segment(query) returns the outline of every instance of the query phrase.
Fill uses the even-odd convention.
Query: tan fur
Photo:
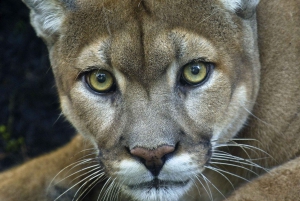
[[[232,174],[248,179],[255,177],[248,168],[260,175],[263,171],[259,168],[245,166],[248,170],[239,167],[218,165],[221,171],[229,171],[231,175],[213,171],[204,167],[210,158],[211,146],[215,152],[218,145],[230,141],[235,135],[247,141],[235,140],[239,143],[250,145],[259,149],[230,145],[222,150],[245,159],[267,157],[266,151],[271,157],[254,162],[261,166],[268,168],[282,164],[299,154],[300,106],[299,12],[299,0],[283,1],[285,0],[270,1],[264,0],[259,4],[257,13],[258,29],[258,52],[256,40],[256,24],[254,12],[246,5],[242,5],[245,11],[239,10],[235,13],[231,10],[225,10],[235,5],[225,6],[218,1],[174,1],[102,1],[86,0],[73,3],[53,0],[45,8],[37,1],[26,0],[27,4],[32,10],[32,23],[38,33],[48,44],[51,62],[58,86],[63,112],[83,136],[93,145],[97,160],[101,161],[99,167],[104,167],[106,176],[119,183],[131,181],[119,172],[126,170],[133,180],[136,174],[145,175],[144,166],[128,153],[136,147],[152,150],[164,145],[177,147],[172,159],[168,160],[164,167],[172,169],[172,173],[176,179],[184,179],[188,171],[180,172],[193,163],[198,167],[195,174],[201,172],[210,180],[213,185],[203,179],[182,197],[171,194],[174,200],[209,200],[211,195],[216,200],[221,200],[243,181]],[[62,149],[0,175],[0,200],[10,201],[21,200],[52,200],[57,192],[55,184],[50,191],[51,196],[46,198],[45,189],[53,177],[68,164],[78,161],[80,157],[69,158],[81,150],[79,144],[82,139],[78,136],[74,141]],[[200,56],[216,64],[211,80],[205,84],[192,90],[180,89],[176,84],[177,74],[182,66]],[[81,78],[81,73],[95,66],[111,71],[117,80],[118,92],[110,96],[95,95],[86,89]],[[52,24],[40,23],[40,19],[48,19],[47,10],[52,5],[58,5],[54,8],[59,10]],[[73,176],[58,184],[59,188],[66,189],[76,183]],[[120,188],[122,200],[129,200],[125,195],[141,196],[133,193],[125,185]],[[96,200],[102,184],[99,185],[88,199]],[[85,163],[76,167],[71,173],[92,165]],[[169,167],[167,162],[180,158],[173,167]],[[263,181],[273,181],[274,177],[262,176]],[[59,174],[55,181],[63,179],[66,175]],[[69,194],[75,193],[80,186],[76,186]],[[137,168],[124,169],[124,164]],[[85,176],[78,173],[77,181]],[[19,189],[20,193],[16,194],[11,189]],[[40,165],[45,171],[38,171]],[[242,189],[236,193],[244,193]],[[244,191],[249,193],[246,186]],[[48,169],[48,160],[51,165]]]
[[[67,171],[75,172],[81,169],[83,166],[74,166],[73,169],[68,168],[61,174],[55,177],[59,172],[71,164],[78,161],[87,158],[87,151],[79,152],[85,148],[88,148],[80,136],[76,136],[69,144],[54,152],[34,159],[22,166],[16,167],[1,174],[0,175],[0,201],[17,201],[21,200],[26,201],[32,201],[53,200],[66,190],[70,184],[70,182],[78,182],[81,178],[77,178],[78,175],[71,176],[60,182],[61,180],[70,175]],[[70,193],[73,197],[75,188],[67,195],[62,197],[62,200],[70,200]],[[59,182],[58,186],[50,185],[51,180],[53,185]],[[90,165],[94,163],[94,161],[90,161]]]
[[[297,158],[285,164],[274,169],[268,173],[251,182],[237,190],[226,200],[228,201],[253,201],[264,200],[271,201],[288,200],[295,201],[300,200],[300,158]]]
[[[262,66],[266,66],[266,68],[262,68],[262,76],[265,80],[261,80],[261,91],[257,101],[257,106],[254,111],[258,117],[265,121],[269,125],[253,122],[257,127],[253,129],[251,136],[255,133],[260,133],[255,138],[262,142],[260,146],[274,157],[274,160],[269,160],[265,162],[269,167],[275,166],[299,155],[300,135],[299,101],[300,93],[299,89],[300,83],[300,74],[299,70],[300,62],[300,48],[299,44],[300,38],[300,12],[299,1],[277,1],[273,2],[267,1],[263,1],[258,8],[259,35],[261,59]],[[299,185],[300,177],[299,172],[300,162],[299,157],[287,163],[272,170],[270,174],[266,174],[241,188],[232,195],[228,200],[231,201],[243,201],[266,200],[270,201],[281,200],[300,200],[300,194]],[[281,15],[278,15],[277,7],[280,5],[280,11]],[[271,9],[263,9],[268,6]],[[272,66],[275,61],[276,66]]]
[[[271,155],[266,159],[257,161],[257,163],[269,168],[282,164],[299,155],[300,135],[300,92],[299,88],[300,84],[300,48],[299,44],[300,38],[300,17],[299,0],[288,1],[281,0],[277,1],[261,1],[257,9],[258,31],[258,38],[260,54],[260,59],[262,67],[261,72],[260,90],[256,102],[256,104],[252,112],[255,117],[251,116],[247,126],[240,132],[239,137],[255,139],[258,141],[249,141],[246,143],[262,149]],[[214,183],[219,188],[224,189],[224,184],[229,182],[219,177],[214,180],[215,172],[209,172]],[[238,168],[234,168],[229,171],[241,175],[247,175],[250,179],[254,176]],[[248,158],[244,150],[236,149],[235,154],[244,158]],[[252,153],[254,158],[267,157],[261,152]],[[228,191],[232,191],[232,187],[227,185]],[[232,181],[239,183],[236,178]],[[228,169],[228,165],[224,168]]]

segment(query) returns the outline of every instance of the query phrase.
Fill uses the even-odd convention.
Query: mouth
[[[157,190],[161,188],[165,188],[163,189],[170,188],[183,187],[187,185],[190,181],[191,180],[181,181],[169,181],[161,180],[157,178],[156,178],[151,181],[142,183],[141,183],[134,185],[128,185],[129,189],[133,190],[148,189],[155,189]]]

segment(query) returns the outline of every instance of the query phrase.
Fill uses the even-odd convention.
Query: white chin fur
[[[134,190],[125,190],[125,193],[129,194],[131,196],[136,200],[141,201],[179,201],[182,196],[190,189],[192,185],[192,181],[189,181],[186,185],[178,187],[174,186],[175,187],[165,187],[157,189],[155,188],[136,189]]]
[[[141,187],[144,183],[151,182],[155,177],[148,171],[144,165],[134,160],[123,160],[119,165],[119,170],[116,174],[119,182],[123,184],[122,190],[127,194],[131,196],[136,200],[141,201],[177,201],[191,188],[193,183],[192,179],[201,172],[197,166],[197,165],[193,163],[191,157],[187,154],[182,154],[182,155],[174,157],[167,161],[166,162],[157,178],[159,180],[172,183],[175,182],[175,184],[159,187],[157,188],[149,186]]]

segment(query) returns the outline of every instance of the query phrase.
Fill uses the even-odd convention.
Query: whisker
[[[86,188],[81,194],[79,197],[79,198],[84,194],[85,194],[82,198],[82,199],[86,197],[84,196],[87,196],[92,189],[98,184],[103,181],[107,178],[105,173],[104,171],[102,175],[102,173],[98,174],[101,176],[94,180],[87,188],[86,186]],[[77,199],[76,201],[78,201]]]
[[[118,191],[120,187],[119,186],[117,182],[116,183],[115,181],[114,186],[112,190],[112,200],[117,201],[118,199]]]
[[[208,193],[210,200],[213,200],[213,196],[210,188],[208,182],[204,179],[205,182],[208,189],[207,193]],[[201,178],[197,177],[199,182],[200,182],[205,189],[206,189],[200,180],[200,179]],[[202,176],[201,172],[200,175]]]
[[[79,170],[73,173],[62,179],[55,184],[57,184],[72,176],[88,169],[94,168],[93,169],[83,173],[84,174],[82,174],[78,176],[73,179],[72,180],[71,182],[75,180],[80,177],[82,177],[82,176],[90,173],[91,172],[100,168],[100,167],[97,163],[97,165],[90,166]]]
[[[84,149],[74,155],[77,155],[83,152],[98,151],[94,148],[87,148],[89,149]],[[92,154],[96,155],[96,153],[93,153],[89,154],[90,155],[94,155]],[[83,156],[85,157],[88,156],[88,155]]]
[[[105,201],[107,199],[108,201],[111,196],[112,190],[114,188],[115,182],[116,179],[114,179],[110,184],[106,191],[104,198]]]
[[[47,188],[47,192],[48,191],[50,187],[58,175],[68,168],[76,164],[78,164],[82,163],[82,161],[88,160],[89,161],[94,159],[84,159],[86,160],[81,160],[73,163],[67,166],[57,173],[50,182]]]
[[[74,201],[74,200],[76,196],[79,192],[87,183],[95,178],[98,178],[94,181],[96,181],[102,178],[104,174],[103,172],[99,174],[98,175],[99,171],[96,172],[90,175],[95,175],[95,176],[86,181],[81,186],[76,192],[74,195],[74,198],[71,200]],[[79,196],[76,200],[78,200],[81,196],[82,195],[84,194],[86,190],[84,190]]]
[[[87,171],[89,172],[85,172],[78,176],[71,180],[73,181],[69,182],[72,183],[79,178],[84,176],[85,175],[91,175],[91,172],[93,172],[97,170],[98,171],[103,171],[103,169],[99,169],[102,167],[95,167],[97,168],[92,168],[94,169]]]
[[[211,159],[211,160],[222,161],[233,162],[241,164],[246,165],[253,167],[255,167],[265,170],[267,173],[268,171],[268,169],[266,169],[263,167],[253,162],[246,159],[241,159],[238,157],[223,156],[223,154],[214,154],[214,155]]]
[[[54,200],[55,201],[56,201],[65,194],[73,188],[79,184],[87,180],[91,177],[94,176],[92,175],[94,174],[90,175],[84,178],[78,182],[76,183],[65,191]],[[100,171],[101,170],[97,171],[100,172]]]
[[[267,126],[271,128],[272,128],[272,129],[275,133],[283,135],[283,134],[282,132],[278,132],[278,131],[275,127],[275,126],[261,119],[255,115],[250,111],[243,105],[241,103],[242,108],[245,110],[252,116],[256,119],[258,120]]]
[[[212,159],[216,159],[220,160],[223,159],[230,160],[234,162],[236,162],[242,164],[246,164],[259,167],[260,166],[253,162],[254,159],[246,159],[239,157],[228,154],[220,153],[221,152],[217,152],[213,154]]]
[[[272,158],[273,158],[272,156],[265,151],[261,149],[251,145],[243,144],[218,144],[220,145],[215,145],[216,148],[223,147],[238,147],[243,149],[244,148],[248,149],[255,152],[256,153],[258,153],[253,150],[257,150],[263,153]],[[246,153],[249,157],[250,158],[251,158],[247,152]]]
[[[219,155],[223,157],[233,158],[233,159],[241,161],[248,161],[249,163],[253,163],[252,160],[259,160],[259,158],[249,158],[247,159],[233,155],[227,152],[219,150],[215,150],[213,154],[214,155]],[[268,158],[270,157],[265,157]]]
[[[221,194],[221,192],[209,179],[208,181],[208,177],[207,179],[203,174],[200,174],[204,180],[206,180],[220,193],[226,200],[226,198],[222,192]]]
[[[103,186],[101,190],[97,199],[97,201],[99,201],[100,195],[101,197],[102,191],[106,188],[107,184],[108,186],[111,179],[111,177],[109,177]]]
[[[54,128],[54,126],[63,115],[63,113],[61,111],[57,118],[52,125]]]
[[[231,175],[241,179],[245,181],[250,182],[250,181],[238,175],[224,170],[220,169],[217,169],[220,171]],[[206,166],[205,166],[206,168],[208,167]]]
[[[234,138],[232,139],[228,142],[233,142],[238,144],[240,144],[235,141],[252,141],[256,142],[262,146],[264,144],[262,142],[256,139],[250,138]]]
[[[259,175],[250,169],[242,166],[228,163],[216,162],[209,162],[212,164],[223,165],[236,167],[244,169],[256,175],[256,176],[260,176]]]
[[[227,177],[222,173],[217,170],[219,169],[214,167],[208,166],[205,167],[207,168],[218,173],[226,179],[230,184],[235,191],[235,188],[231,181],[230,181],[228,177]]]
[[[82,197],[83,200],[95,186],[99,183],[105,180],[105,173],[101,174],[103,173],[99,174],[99,177],[88,186],[85,189],[79,196],[76,200],[76,201],[80,201],[78,200]]]
[[[201,194],[197,184],[195,180],[194,179],[194,178],[193,179],[190,175],[189,177],[193,183],[194,185],[195,186],[196,186],[199,196],[201,196]],[[197,178],[197,176],[195,176],[196,180]]]
[[[75,165],[75,163],[71,169],[69,169],[67,173],[71,171],[73,169],[79,166],[80,165],[85,165],[89,163],[97,163],[96,159],[94,157],[92,158],[86,158],[86,157],[94,154],[88,154],[88,155],[81,157],[79,160],[81,163]]]
[[[209,192],[205,186],[198,177],[196,174],[195,177],[197,180],[201,185],[209,197],[211,199],[212,199],[212,195],[210,191]],[[207,186],[209,189],[208,185]]]
[[[264,121],[255,115],[244,106],[245,105],[240,104],[242,107],[244,109],[252,116],[263,123],[268,126],[272,127],[274,126]]]

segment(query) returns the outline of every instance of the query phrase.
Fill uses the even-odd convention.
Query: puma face
[[[179,200],[193,185],[208,164],[216,146],[233,138],[245,123],[255,101],[258,88],[260,66],[256,41],[256,25],[254,12],[257,1],[238,0],[234,1],[217,0],[211,1],[200,0],[194,1],[113,1],[57,1],[53,0],[43,7],[42,1],[36,6],[31,2],[33,24],[42,38],[47,42],[53,69],[55,75],[63,112],[81,134],[91,141],[97,151],[99,161],[109,181],[120,188],[123,192],[137,200]],[[51,8],[52,4],[61,8],[51,26],[44,27],[37,20],[39,16],[37,9]]]

